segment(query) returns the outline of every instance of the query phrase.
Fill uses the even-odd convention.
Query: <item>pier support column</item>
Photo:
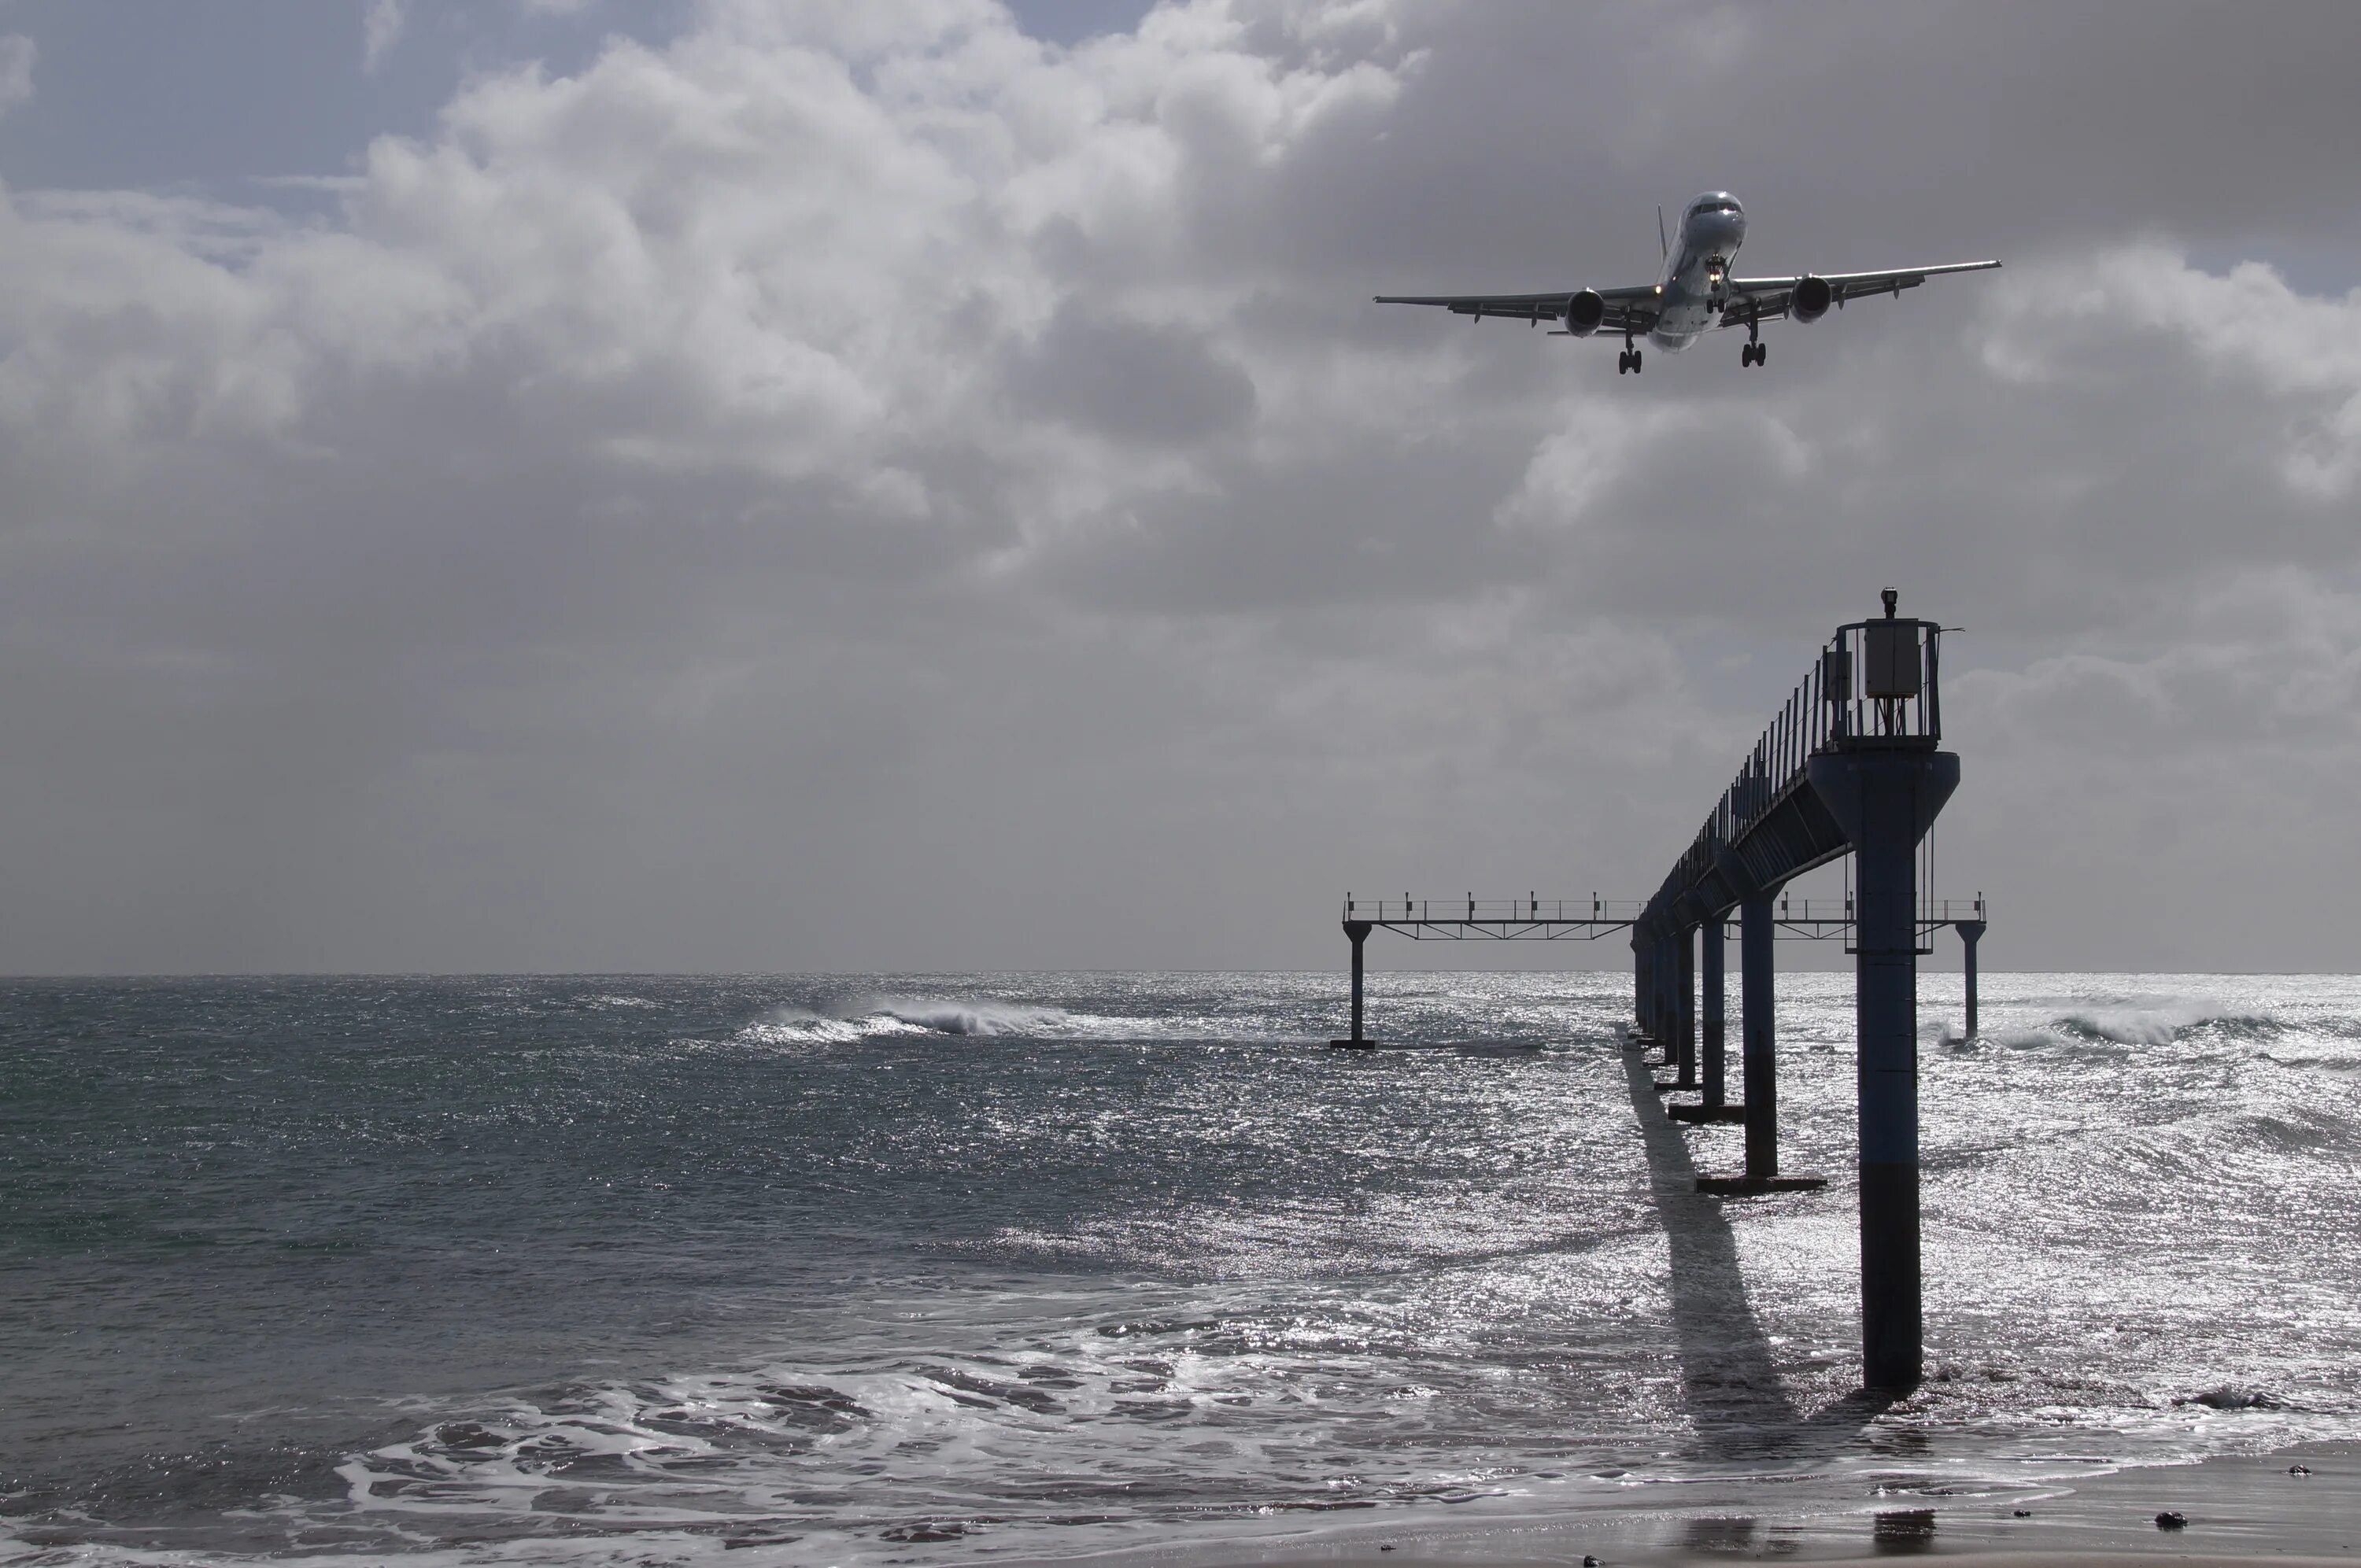
[[[1664,992],[1660,945],[1652,937],[1646,951],[1647,993],[1646,1033],[1651,1043],[1661,1048],[1666,1037],[1662,1014]]]
[[[1949,753],[1865,750],[1811,757],[1808,777],[1853,846],[1857,868],[1856,921],[1860,1220],[1864,1384],[1871,1388],[1908,1389],[1920,1383],[1923,1366],[1916,1014],[1916,850],[1920,839],[1959,782],[1959,758]]]
[[[1744,1113],[1745,1175],[1749,1180],[1766,1180],[1778,1175],[1773,974],[1773,912],[1771,893],[1763,892],[1741,903],[1741,1055],[1745,1101]]]
[[[1957,926],[1964,948],[1964,1038],[1972,1039],[1978,1036],[1978,944],[1986,928],[1985,921],[1958,921]]]
[[[1678,967],[1671,938],[1659,938],[1657,948],[1658,1004],[1659,1025],[1656,1036],[1662,1047],[1664,1065],[1676,1065],[1680,1055],[1678,1012],[1675,998]]]
[[[1741,985],[1741,1024],[1744,1103],[1739,1108],[1675,1107],[1672,1114],[1686,1121],[1742,1121],[1745,1155],[1744,1173],[1730,1177],[1698,1177],[1697,1186],[1699,1192],[1732,1197],[1819,1189],[1827,1185],[1824,1177],[1779,1173],[1773,941],[1776,926],[1773,889],[1759,889],[1742,896],[1739,906]],[[1717,922],[1708,926],[1709,942],[1715,938]]]
[[[1635,979],[1635,1017],[1642,1040],[1652,1041],[1656,1038],[1654,1013],[1654,978],[1652,948],[1644,943],[1634,943]]]
[[[1664,1061],[1670,1062],[1677,1052],[1671,1018],[1671,955],[1668,943],[1659,935],[1651,943],[1651,995],[1652,1006],[1651,1038],[1664,1052]]]
[[[1677,1070],[1675,1087],[1686,1091],[1697,1086],[1697,931],[1685,927],[1675,938],[1674,1020]]]
[[[1375,1044],[1366,1036],[1364,1025],[1364,952],[1366,940],[1373,927],[1373,922],[1346,920],[1343,927],[1350,946],[1350,981],[1349,1035],[1347,1038],[1331,1040],[1330,1045],[1339,1047],[1369,1048]]]
[[[1634,970],[1634,1020],[1637,1036],[1642,1041],[1653,1038],[1653,976],[1650,948],[1645,941],[1635,936],[1632,945]]]
[[[1719,1109],[1726,1102],[1725,1025],[1725,928],[1723,919],[1718,916],[1708,918],[1701,928],[1703,992],[1701,1025],[1703,1066],[1703,1104],[1709,1109]]]

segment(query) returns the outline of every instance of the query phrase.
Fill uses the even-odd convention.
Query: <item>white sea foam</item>
[[[781,1008],[741,1028],[733,1037],[738,1043],[765,1046],[850,1045],[884,1036],[926,1034],[931,1031],[883,1014],[846,1017],[830,1016],[796,1008]]]
[[[2125,1045],[2162,1046],[2172,1042],[2185,1032],[2207,1025],[2225,1025],[2248,1030],[2271,1028],[2277,1022],[2266,1013],[2260,1014],[2226,1003],[2191,999],[2152,1003],[2092,1007],[2068,1012],[2059,1020],[2062,1027]]]
[[[847,1045],[890,1036],[942,1036],[961,1037],[1101,1040],[1233,1037],[1243,1031],[1234,1021],[1180,1016],[1127,1016],[1071,1011],[1059,1006],[983,998],[874,995],[848,999],[821,1011],[797,1006],[776,1007],[736,1032],[738,1043],[774,1046]]]
[[[1054,1037],[1099,1034],[1112,1020],[1077,1015],[1060,1008],[1019,1004],[997,1001],[919,998],[881,998],[869,1003],[870,1014],[912,1027],[953,1036]]]
[[[1288,1473],[1322,1468],[1323,1426],[1300,1420],[1367,1375],[1367,1340],[1286,1324],[1166,1315],[1077,1329],[992,1354],[950,1352],[847,1368],[789,1365],[583,1388],[542,1404],[515,1400],[354,1457],[338,1468],[360,1523],[379,1522],[436,1539],[452,1530],[496,1537],[514,1528],[621,1543],[656,1532],[796,1538],[834,1561],[874,1560],[985,1532],[1003,1547],[1013,1534],[1037,1529],[1061,1552],[1143,1541],[1162,1523],[1301,1516],[1351,1502],[1466,1497],[1501,1490],[1493,1477],[1370,1464],[1365,1475],[1289,1481]],[[1370,1395],[1371,1415],[1436,1401],[1441,1390],[1406,1376],[1380,1378]],[[1194,1433],[1200,1458],[1189,1472],[1173,1472],[1166,1455],[1180,1433]],[[1027,1500],[997,1502],[979,1520],[976,1485],[985,1478]],[[1226,1475],[1237,1496],[1224,1508],[1202,1490]]]
[[[741,1043],[779,1046],[853,1044],[880,1037],[938,1035],[957,1036],[1054,1037],[1097,1032],[1089,1027],[1098,1020],[1081,1020],[1059,1009],[977,1001],[916,999],[863,999],[826,1014],[798,1007],[781,1007],[741,1027],[735,1037]]]

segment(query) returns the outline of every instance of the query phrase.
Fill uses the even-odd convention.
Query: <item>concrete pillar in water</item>
[[[1701,928],[1703,988],[1701,1025],[1703,1066],[1703,1105],[1719,1110],[1726,1102],[1725,1029],[1725,933],[1723,917],[1717,916],[1708,918]]]
[[[1661,945],[1652,934],[1647,953],[1648,970],[1649,1010],[1647,1029],[1650,1040],[1661,1047],[1668,1037],[1664,1018],[1664,981]]]
[[[1652,1037],[1652,980],[1647,943],[1635,932],[1632,943],[1634,975],[1634,1024],[1640,1037]]]
[[[1764,1180],[1778,1175],[1773,974],[1773,916],[1772,893],[1765,890],[1745,899],[1741,905],[1741,1056],[1745,1101],[1744,1113],[1745,1177],[1752,1180]]]
[[[1676,934],[1674,966],[1674,1004],[1677,1072],[1675,1087],[1684,1091],[1697,1088],[1697,931],[1685,927]]]
[[[1670,990],[1667,970],[1669,958],[1661,935],[1651,932],[1648,948],[1650,1014],[1648,1031],[1651,1041],[1668,1053],[1673,1049],[1672,1034],[1668,1020]]]
[[[1741,994],[1741,1023],[1744,1103],[1737,1109],[1707,1104],[1672,1108],[1675,1117],[1696,1122],[1742,1121],[1746,1164],[1742,1174],[1732,1177],[1698,1177],[1697,1190],[1726,1197],[1817,1189],[1826,1185],[1818,1175],[1781,1175],[1778,1146],[1774,978],[1773,965],[1775,888],[1744,894],[1740,902]],[[1708,924],[1708,941],[1715,939],[1714,926]]]
[[[1678,967],[1671,938],[1664,934],[1657,940],[1656,971],[1658,978],[1658,1005],[1659,1025],[1656,1036],[1663,1048],[1664,1065],[1676,1064],[1680,1053],[1678,1011],[1675,1000]]]
[[[1959,758],[1944,752],[1868,749],[1814,755],[1807,775],[1853,846],[1856,862],[1857,1097],[1860,1131],[1860,1214],[1864,1382],[1871,1388],[1905,1389],[1917,1386],[1923,1371],[1916,1015],[1916,845],[1960,781]]]
[[[1957,927],[1963,942],[1964,955],[1964,997],[1965,1003],[1964,1038],[1972,1039],[1978,1036],[1978,944],[1986,928],[1985,921],[1980,920],[1957,922]]]
[[[1344,927],[1350,944],[1350,1041],[1356,1045],[1366,1041],[1364,1027],[1364,951],[1366,940],[1372,927],[1369,922],[1347,921]]]

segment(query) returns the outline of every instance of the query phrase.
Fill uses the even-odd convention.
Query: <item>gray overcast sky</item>
[[[1642,5],[1214,0],[1157,6],[866,0],[0,0],[0,970],[1060,968],[1333,966],[1343,891],[1645,894],[1834,623],[1873,612],[1881,586],[1947,624],[1945,719],[1966,777],[1936,837],[1939,890],[1993,897],[1993,967],[2352,969],[2361,673],[2361,205],[2353,201],[2361,6],[2056,4]],[[1772,333],[1768,367],[1741,369],[1734,337],[1619,378],[1612,346],[1368,305],[1370,293],[1648,280],[1656,206],[1720,185],[1749,203],[1751,272],[2004,257],[2008,268]],[[1518,953],[1611,965],[1618,949]]]

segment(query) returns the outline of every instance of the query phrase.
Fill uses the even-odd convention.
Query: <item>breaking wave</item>
[[[886,999],[873,1003],[873,1015],[913,1029],[954,1036],[1018,1036],[1034,1037],[1098,1034],[1105,1025],[1123,1024],[1137,1029],[1136,1021],[1105,1019],[1075,1014],[1055,1007],[1031,1006],[996,1002],[918,999]]]
[[[2129,1046],[2164,1046],[2194,1035],[2239,1039],[2268,1039],[2282,1034],[2285,1025],[2268,1014],[2244,1012],[2204,1002],[2191,1001],[2158,1005],[2096,1007],[2067,1013],[2056,1020],[2055,1028],[2065,1036]]]
[[[2235,1013],[2205,1002],[2176,1002],[2160,1006],[2121,1006],[2117,1008],[2089,1008],[2059,1017],[2059,1027],[2085,1039],[2110,1039],[2120,1047],[2167,1047],[2180,1036],[2202,1027],[2215,1035],[2263,1035],[2279,1028],[2275,1019],[2258,1013]]]
[[[853,1044],[885,1035],[923,1035],[930,1031],[887,1017],[840,1018],[826,1016],[798,1009],[783,1009],[741,1028],[733,1037],[737,1043],[769,1046]]]
[[[1020,1004],[986,999],[873,997],[850,1001],[827,1013],[795,1007],[781,1007],[737,1031],[738,1043],[778,1046],[852,1044],[883,1037],[935,1036],[1031,1038],[1134,1038],[1169,1034],[1172,1021],[1127,1018],[1073,1013],[1055,1006]]]

